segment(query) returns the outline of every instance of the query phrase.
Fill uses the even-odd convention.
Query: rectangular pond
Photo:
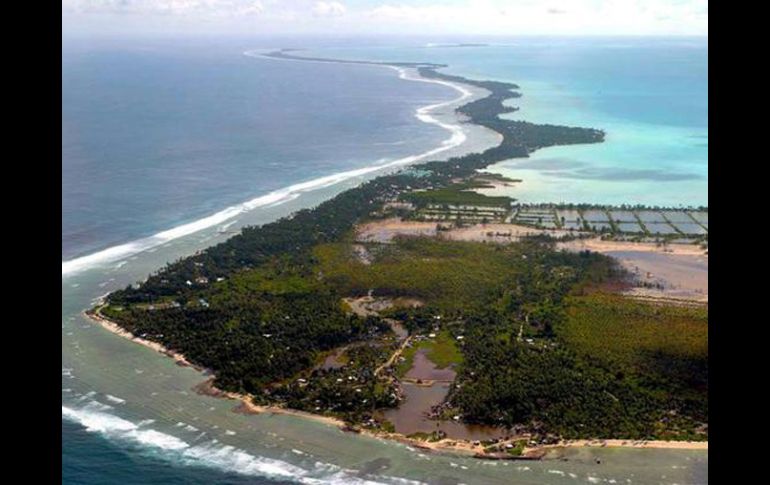
[[[663,235],[672,234],[677,234],[677,232],[672,226],[667,223],[663,222],[644,222],[645,226],[650,234],[659,234]]]

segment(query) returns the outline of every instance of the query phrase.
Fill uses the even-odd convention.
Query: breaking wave
[[[303,193],[331,186],[384,169],[407,165],[456,147],[465,142],[467,138],[460,125],[442,122],[431,115],[433,111],[462,101],[472,96],[471,92],[462,85],[445,81],[412,76],[403,68],[392,66],[384,66],[398,71],[400,78],[411,81],[426,82],[448,86],[459,92],[460,96],[451,100],[422,107],[418,109],[415,115],[422,122],[436,125],[450,132],[451,136],[439,146],[421,153],[378,164],[328,175],[289,186],[252,199],[246,202],[226,208],[214,214],[158,233],[154,235],[111,247],[91,254],[62,262],[62,278],[97,266],[120,261],[130,256],[157,247],[174,240],[224,223],[246,212],[262,207],[271,207],[283,204],[295,199]],[[255,56],[253,52],[244,52],[248,56]],[[312,62],[310,61],[293,61],[297,62]]]

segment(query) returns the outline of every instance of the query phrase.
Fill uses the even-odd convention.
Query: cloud
[[[258,15],[264,13],[264,7],[262,2],[257,0],[258,1],[251,1],[249,5],[243,7],[240,13],[244,15]]]
[[[443,31],[483,33],[530,34],[534,33],[547,34],[703,34],[707,33],[707,15],[703,14],[708,0],[684,0],[680,1],[664,0],[551,0],[547,3],[527,0],[467,0],[449,1],[429,0],[418,3],[391,1],[386,0],[368,10],[368,15],[372,18],[392,23],[405,22],[412,24],[411,28],[420,27],[438,32]]]
[[[231,16],[261,14],[265,9],[262,0],[62,0],[63,11],[73,13],[126,14],[154,15],[158,14],[187,15],[199,15],[204,14],[220,16]]]
[[[329,18],[334,18],[335,32],[342,35],[376,32],[398,34],[462,34],[517,35],[537,34],[554,35],[667,35],[671,34],[708,35],[708,0],[423,0],[419,2],[400,0],[62,0],[63,12],[71,18],[80,14],[80,25],[109,32],[115,27],[146,29],[144,21],[163,31],[162,23],[180,32],[194,32],[200,31],[231,33],[241,29],[261,32],[298,33],[328,32]],[[112,18],[108,21],[86,20],[94,13]]]
[[[333,1],[316,1],[313,10],[313,15],[320,17],[334,17],[341,16],[345,14],[346,10],[345,6],[339,2]]]

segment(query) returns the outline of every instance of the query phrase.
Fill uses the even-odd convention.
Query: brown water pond
[[[506,437],[509,433],[507,430],[490,426],[470,425],[455,421],[438,421],[429,419],[428,416],[432,407],[443,402],[456,375],[455,371],[451,367],[440,369],[426,357],[424,348],[416,352],[413,365],[406,375],[406,379],[418,379],[422,381],[431,381],[431,385],[427,385],[410,382],[402,382],[401,384],[405,399],[397,409],[384,410],[381,417],[390,421],[394,425],[397,432],[406,435],[419,432],[429,433],[439,430],[444,431],[449,438],[469,440],[482,440]]]
[[[405,376],[408,379],[414,379],[434,381],[444,381],[451,383],[456,378],[456,373],[452,366],[441,369],[436,367],[434,363],[427,358],[425,349],[420,349],[415,353],[412,367],[408,371]]]

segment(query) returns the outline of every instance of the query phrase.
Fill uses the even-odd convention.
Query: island
[[[630,248],[667,258],[684,252],[696,258],[708,254],[707,208],[608,207],[581,205],[526,205],[506,196],[484,194],[496,186],[521,182],[481,171],[490,165],[553,145],[602,142],[605,134],[599,129],[536,124],[499,117],[516,109],[503,103],[520,96],[517,85],[494,81],[478,81],[439,72],[443,65],[424,63],[378,63],[418,69],[420,76],[480,87],[490,94],[457,108],[469,121],[500,133],[503,142],[485,152],[417,164],[364,183],[314,207],[261,226],[249,227],[225,242],[167,265],[143,281],[107,295],[88,315],[111,330],[213,375],[197,391],[240,401],[236,411],[289,413],[336,424],[346,430],[399,440],[419,448],[454,451],[483,458],[537,459],[553,448],[568,446],[609,446],[708,447],[708,300],[670,292],[667,283],[638,270],[650,261],[624,264],[611,254]],[[285,50],[267,54],[282,59],[369,63],[302,57]]]

